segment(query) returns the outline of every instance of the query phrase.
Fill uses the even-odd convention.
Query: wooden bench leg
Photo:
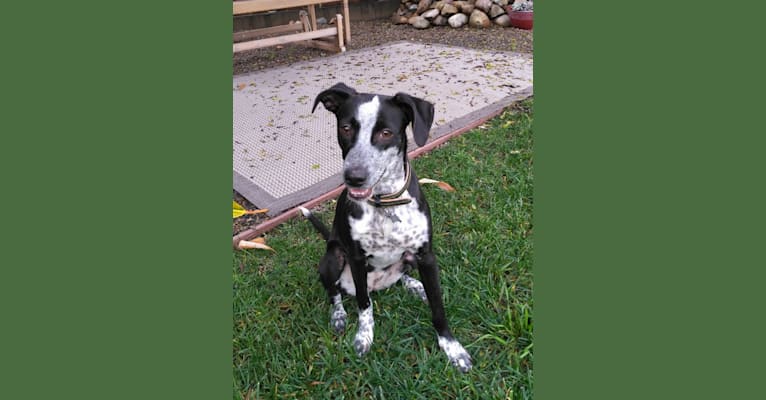
[[[337,34],[338,40],[338,45],[341,53],[346,51],[344,43],[344,24],[343,17],[341,14],[337,14],[336,17]]]
[[[317,30],[318,29],[317,24],[317,20],[315,6],[314,4],[308,6],[309,14],[311,22],[311,26],[313,30]]]
[[[344,22],[345,30],[345,39],[347,43],[350,43],[351,39],[350,22],[350,16],[349,11],[348,0],[344,0],[343,3],[343,14],[346,19]]]

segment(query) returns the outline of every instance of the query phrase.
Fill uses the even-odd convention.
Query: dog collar
[[[410,203],[412,199],[410,198],[399,198],[407,189],[409,187],[411,180],[411,167],[407,162],[406,169],[405,183],[402,188],[395,193],[383,195],[379,194],[373,195],[372,198],[367,199],[367,202],[374,207],[385,207],[401,205]]]

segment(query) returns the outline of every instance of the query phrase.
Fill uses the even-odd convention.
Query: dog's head
[[[389,167],[401,166],[406,157],[407,137],[405,132],[407,125],[412,124],[413,136],[417,145],[421,146],[426,143],[434,115],[434,107],[430,102],[401,92],[391,96],[360,93],[341,82],[323,91],[316,97],[312,110],[321,102],[327,110],[333,112],[337,119],[337,136],[344,160],[343,176],[351,197],[358,200],[368,198]]]

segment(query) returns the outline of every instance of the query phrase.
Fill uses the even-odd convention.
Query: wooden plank
[[[237,32],[233,34],[233,42],[239,42],[256,38],[260,36],[264,36],[272,34],[278,34],[290,32],[303,31],[303,24],[300,22],[290,24],[258,29]]]
[[[337,43],[334,41],[327,42],[321,38],[319,39],[310,40],[306,41],[297,43],[299,44],[331,52],[341,52],[342,50],[338,48]]]
[[[344,0],[248,0],[244,1],[233,1],[233,14],[238,15],[282,9],[303,7],[315,4],[337,3]]]
[[[289,43],[293,42],[318,38],[320,37],[333,36],[340,34],[337,28],[333,27],[315,31],[305,32],[282,36],[245,42],[239,43],[233,45],[233,51],[236,52]]]

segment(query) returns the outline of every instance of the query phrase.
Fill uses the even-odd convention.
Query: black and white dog
[[[341,292],[356,297],[359,309],[359,322],[354,344],[357,353],[360,357],[369,351],[373,341],[374,317],[369,292],[387,288],[401,280],[404,286],[429,304],[440,347],[444,350],[452,364],[464,372],[472,368],[471,358],[465,349],[452,335],[445,316],[439,280],[439,269],[431,246],[432,230],[429,207],[408,161],[406,128],[411,122],[415,141],[420,147],[426,143],[434,114],[433,104],[402,92],[393,96],[359,93],[341,82],[317,95],[312,111],[321,103],[337,117],[337,136],[343,155],[343,175],[346,187],[338,200],[331,232],[305,208],[301,210],[327,241],[326,252],[319,264],[320,277],[332,303],[331,323],[337,332],[345,330],[347,314],[341,302]],[[422,283],[406,274],[414,267],[418,268]]]

